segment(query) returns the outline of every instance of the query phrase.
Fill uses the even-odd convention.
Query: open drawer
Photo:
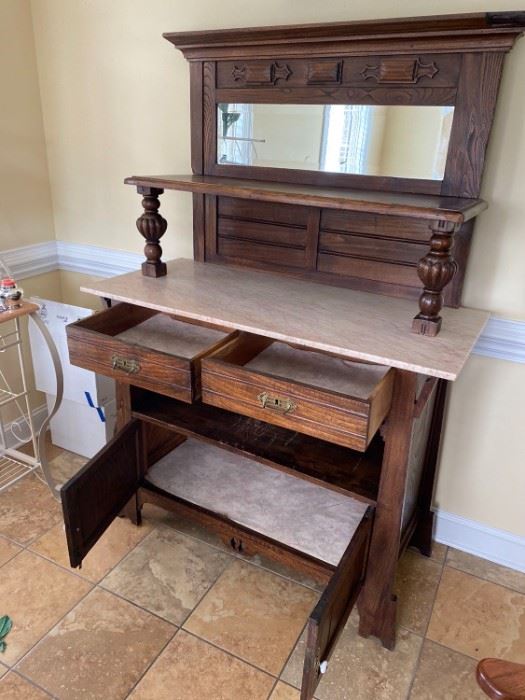
[[[293,564],[295,555],[323,566],[328,583],[309,619],[302,694],[302,700],[310,700],[340,633],[361,590],[366,570],[373,509],[355,498],[269,467],[243,455],[193,439],[187,439],[155,463],[144,478],[144,458],[148,451],[145,442],[145,424],[135,419],[124,427],[107,446],[62,488],[62,501],[71,565],[79,566],[87,553],[130,499],[136,494],[172,510],[186,512],[193,508],[194,518],[231,538],[231,544],[236,551],[243,549],[237,545],[245,540],[252,546],[258,542],[265,553],[279,550],[285,553],[288,562]]]
[[[241,333],[203,360],[201,366],[202,400],[206,403],[364,452],[387,414],[391,404],[395,371],[387,367],[345,360],[337,357],[297,348],[265,338],[245,333]]]
[[[200,395],[200,371],[199,364],[202,357],[220,347],[231,336],[224,331],[178,320],[166,314],[125,303],[121,303],[70,325],[66,328],[70,360],[72,364],[185,401],[191,402]]]

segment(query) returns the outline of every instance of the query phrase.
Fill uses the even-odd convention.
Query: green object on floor
[[[0,652],[4,652],[8,643],[5,642],[5,638],[12,628],[12,621],[10,617],[6,615],[0,617]]]

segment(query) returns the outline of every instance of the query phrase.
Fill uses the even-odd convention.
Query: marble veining
[[[334,565],[338,564],[366,511],[367,505],[353,498],[260,464],[250,459],[192,439],[188,440],[156,463],[148,472],[147,479],[153,484],[190,502],[219,513],[238,523],[305,553]]]
[[[174,319],[167,315],[160,313],[116,335],[119,340],[136,344],[169,354],[189,359],[221,340],[227,334],[218,330],[187,323]]]
[[[334,353],[350,359],[358,359],[451,380],[456,379],[488,319],[488,312],[468,308],[442,309],[443,326],[439,335],[433,338],[411,333],[412,319],[417,311],[417,304],[412,301],[315,283],[277,274],[178,259],[168,263],[169,275],[159,278],[147,278],[137,271],[82,287],[82,291],[203,322],[255,333],[300,346]]]
[[[310,385],[367,400],[377,384],[386,374],[389,370],[385,366],[354,362],[321,354],[316,352],[307,352],[290,347],[282,343],[276,342],[269,346],[244,366],[248,369],[290,379]]]

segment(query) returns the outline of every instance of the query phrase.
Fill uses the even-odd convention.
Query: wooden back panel
[[[222,197],[206,196],[205,260],[217,263],[240,265],[312,278],[325,283],[408,298],[417,298],[421,291],[421,283],[417,274],[417,263],[427,252],[431,233],[428,222],[412,218],[333,210]],[[459,307],[465,267],[465,262],[471,236],[471,223],[467,222],[456,235],[456,258],[460,263],[455,281],[445,290],[445,302],[448,306]]]

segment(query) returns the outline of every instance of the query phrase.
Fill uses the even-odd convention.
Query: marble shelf
[[[436,338],[411,333],[412,320],[418,305],[411,301],[305,281],[284,275],[182,259],[168,261],[168,275],[160,278],[147,278],[139,271],[99,281],[83,287],[82,291],[117,301],[122,301],[201,322],[235,330],[242,330],[314,350],[329,352],[348,359],[362,360],[450,380],[456,379],[470,354],[489,317],[488,312],[464,307],[457,309],[443,308],[443,328]]]

